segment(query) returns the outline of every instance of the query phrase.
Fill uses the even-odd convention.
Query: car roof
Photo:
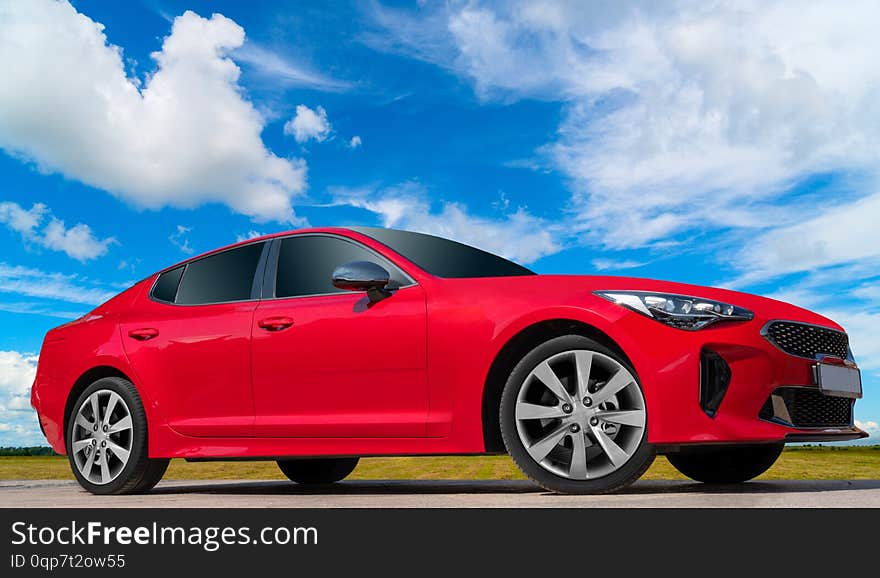
[[[285,230],[241,240],[234,243],[203,252],[173,264],[149,275],[147,279],[162,273],[213,254],[225,251],[237,247],[253,243],[266,241],[281,237],[304,234],[335,234],[349,237],[358,235],[372,239],[367,231],[374,228],[368,227],[360,227],[331,226],[327,227],[312,227],[300,229]],[[378,242],[374,238],[373,242]]]

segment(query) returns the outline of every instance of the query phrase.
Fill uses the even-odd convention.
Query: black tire
[[[170,463],[170,459],[150,459],[147,469],[137,486],[133,489],[131,493],[143,493],[147,492],[157,485],[164,475]]]
[[[147,421],[144,408],[136,389],[132,383],[125,379],[117,377],[106,377],[98,380],[85,389],[78,397],[66,425],[66,446],[69,462],[74,475],[80,485],[86,490],[94,494],[103,495],[140,493],[149,490],[160,481],[169,463],[169,459],[152,459],[148,457]],[[132,445],[128,461],[115,479],[106,484],[96,484],[85,478],[81,473],[75,461],[72,449],[72,442],[74,435],[75,417],[79,409],[91,394],[100,390],[109,390],[115,392],[123,399],[129,410],[132,422]]]
[[[636,450],[625,464],[615,471],[599,478],[583,480],[575,480],[556,475],[540,465],[530,456],[517,432],[515,411],[518,394],[532,370],[541,362],[556,354],[574,350],[588,350],[608,356],[626,368],[635,379],[637,385],[641,389],[636,372],[622,356],[597,342],[581,335],[566,335],[546,341],[524,356],[511,373],[503,390],[500,409],[500,421],[502,437],[508,451],[516,464],[526,476],[541,487],[556,493],[585,494],[602,494],[620,490],[635,482],[650,466],[656,455],[655,448],[647,442],[647,422]]]
[[[728,484],[741,483],[757,477],[766,471],[776,462],[784,447],[783,443],[735,446],[716,448],[703,447],[684,450],[667,456],[670,463],[682,474],[694,480],[709,484]]]
[[[281,470],[290,480],[299,484],[331,484],[342,480],[352,473],[359,462],[359,458],[303,458],[297,459],[277,460],[278,465]]]

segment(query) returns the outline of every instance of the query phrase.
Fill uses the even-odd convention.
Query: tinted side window
[[[476,248],[446,239],[425,234],[399,230],[365,227],[351,227],[351,229],[367,235],[391,248],[429,273],[443,278],[473,278],[535,275],[532,271],[518,264],[498,256]]]
[[[263,243],[256,243],[223,252],[192,262],[187,265],[177,293],[176,303],[189,305],[240,301],[250,299],[255,274],[263,248]]]
[[[151,296],[157,300],[171,303],[174,302],[178,287],[184,268],[185,267],[181,266],[174,269],[162,273],[157,280],[151,292]]]
[[[384,267],[391,275],[391,287],[398,287],[412,283],[402,271],[386,259],[355,243],[337,237],[321,236],[299,236],[285,239],[281,242],[276,283],[275,297],[288,297],[348,292],[332,286],[332,272],[337,266],[353,261],[370,261]]]

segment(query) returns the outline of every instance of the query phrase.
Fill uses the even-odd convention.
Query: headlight
[[[717,301],[682,295],[637,291],[595,291],[594,294],[673,327],[688,330],[697,330],[719,321],[749,321],[755,316],[752,312],[740,307]]]

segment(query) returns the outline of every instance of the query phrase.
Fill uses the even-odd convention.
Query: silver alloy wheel
[[[615,359],[601,353],[587,350],[572,350],[556,354],[538,364],[527,377],[518,393],[515,409],[517,432],[526,450],[535,462],[556,475],[575,480],[595,479],[608,475],[623,466],[639,448],[646,425],[646,413],[644,399],[640,388],[629,371]]]
[[[76,413],[71,446],[71,451],[80,474],[89,482],[98,485],[108,484],[118,477],[128,462],[133,445],[133,427],[131,413],[123,398],[115,391],[104,389],[94,392],[81,404]]]

